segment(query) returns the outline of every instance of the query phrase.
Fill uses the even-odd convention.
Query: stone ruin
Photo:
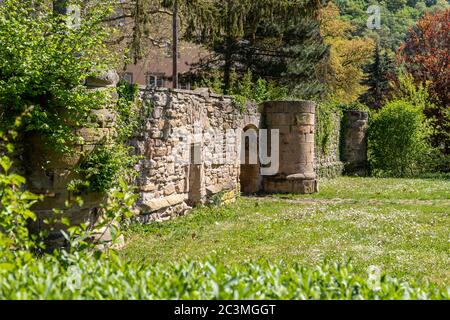
[[[213,94],[207,89],[200,89],[195,91],[139,88],[141,104],[151,106],[141,129],[130,142],[141,159],[134,169],[138,172],[137,183],[139,198],[136,205],[137,220],[143,223],[166,220],[184,214],[194,206],[211,202],[228,203],[234,201],[239,194],[276,193],[313,193],[318,191],[318,159],[315,149],[315,103],[310,101],[272,101],[259,106],[249,103],[244,111],[237,107],[232,97]],[[87,194],[83,207],[65,208],[65,202],[73,197],[66,187],[73,177],[73,169],[81,159],[76,155],[69,155],[56,159],[50,167],[44,164],[55,155],[41,150],[44,143],[36,137],[30,137],[25,150],[25,173],[30,191],[45,195],[46,200],[34,206],[40,221],[52,213],[54,208],[64,210],[73,223],[77,224],[89,219],[104,199],[104,194]],[[368,117],[366,113],[353,112],[345,117],[344,152],[347,168],[357,174],[364,173],[366,158],[365,135]],[[95,111],[100,114],[98,128],[77,128],[88,144],[75,147],[81,150],[94,149],[104,137],[110,134],[115,115],[106,109]],[[115,86],[117,79],[110,74],[98,81],[89,81],[94,90]],[[274,145],[271,140],[278,140],[279,144]]]
[[[206,89],[194,91],[159,89],[150,90],[142,89],[141,99],[152,106],[152,111],[145,123],[141,132],[133,139],[132,144],[143,158],[137,166],[139,174],[137,183],[140,195],[137,205],[141,221],[146,222],[150,220],[165,220],[175,215],[182,214],[197,204],[206,204],[213,196],[219,196],[222,202],[233,201],[240,191],[240,147],[237,132],[241,129],[251,126],[259,129],[261,118],[254,105],[249,105],[244,114],[236,107],[232,98],[213,94]]]

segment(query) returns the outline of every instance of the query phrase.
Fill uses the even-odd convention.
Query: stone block
[[[301,134],[314,134],[314,126],[309,125],[297,126],[299,125],[294,125],[290,127],[293,133],[294,132]]]
[[[109,125],[113,124],[116,120],[117,117],[115,113],[107,109],[101,109],[99,110],[92,110],[91,113],[93,118],[91,119],[93,122],[98,124],[103,127],[107,127]]]
[[[140,187],[140,190],[143,192],[151,192],[157,190],[157,186],[153,183],[148,183]]]
[[[84,142],[88,144],[96,142],[98,143],[102,141],[104,139],[110,136],[111,132],[111,129],[105,128],[81,128],[77,130],[77,134],[84,140]]]
[[[164,189],[164,194],[165,196],[169,196],[173,194],[174,192],[175,194],[175,186],[172,184],[167,185]]]
[[[150,200],[144,201],[142,203],[148,210],[146,211],[150,212],[153,212],[179,204],[187,200],[187,196],[184,194],[176,194],[168,197]]]
[[[266,115],[266,119],[267,125],[268,125],[273,129],[277,128],[279,126],[289,126],[292,124],[293,120],[291,114],[287,113],[272,113]]]
[[[95,77],[92,76],[85,79],[85,86],[94,88],[101,87],[115,87],[118,83],[120,80],[120,78],[116,71],[107,71],[105,73]]]
[[[66,209],[65,205],[67,200],[69,200],[69,196],[67,190],[62,192],[44,195],[44,197],[43,201],[40,201],[33,205],[32,210],[40,211],[43,210],[62,209]]]
[[[298,126],[314,126],[315,124],[315,115],[311,113],[297,113],[295,116],[295,122],[294,124]]]

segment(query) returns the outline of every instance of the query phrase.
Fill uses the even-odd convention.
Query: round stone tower
[[[352,111],[344,111],[343,128],[342,158],[345,165],[345,172],[347,175],[362,176],[367,176],[367,135],[369,115],[368,112],[360,111]]]
[[[318,191],[318,186],[316,174],[314,169],[315,149],[315,112],[316,106],[314,102],[310,101],[274,101],[263,104],[263,110],[265,118],[265,125],[268,130],[279,130],[280,137],[279,146],[279,169],[277,174],[273,176],[265,176],[263,182],[264,191],[268,193],[287,193],[310,194]],[[272,141],[269,146],[273,145],[274,141]]]

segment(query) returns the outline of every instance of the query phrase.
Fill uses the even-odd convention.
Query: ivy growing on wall
[[[26,0],[3,0],[0,8],[0,128],[10,128],[17,116],[26,111],[31,115],[23,119],[22,131],[29,131],[46,137],[54,150],[62,152],[73,152],[71,146],[78,144],[79,139],[72,127],[82,127],[88,123],[91,111],[109,103],[109,96],[102,91],[87,89],[83,84],[86,78],[98,75],[103,70],[108,70],[115,59],[105,44],[112,33],[111,27],[101,22],[113,11],[110,1],[101,1],[85,13],[79,27],[75,28],[61,22],[61,18],[54,15],[50,2]]]
[[[331,103],[321,103],[317,105],[316,112],[316,148],[321,156],[327,156],[330,151],[334,135],[337,129],[338,123],[336,116],[339,116],[340,120],[342,117],[342,113],[340,109],[335,105]]]
[[[137,85],[131,85],[121,80],[117,87],[118,99],[113,111],[116,116],[114,128],[115,134],[109,139],[92,151],[88,156],[81,164],[77,171],[86,179],[80,185],[88,188],[88,191],[95,192],[104,192],[112,188],[119,177],[130,180],[134,175],[131,169],[138,159],[133,153],[133,147],[127,144],[134,134],[141,123],[141,113],[143,109],[138,102],[138,94],[139,90]]]

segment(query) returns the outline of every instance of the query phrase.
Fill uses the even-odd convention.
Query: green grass
[[[320,192],[313,195],[289,195],[288,198],[317,199],[350,199],[356,201],[370,200],[379,201],[391,200],[396,201],[403,201],[408,200],[412,201],[423,200],[450,200],[450,177],[447,179],[404,179],[382,178],[359,178],[343,177],[338,179],[326,180],[319,185]]]
[[[320,194],[310,196],[279,196],[239,199],[235,205],[217,208],[198,208],[185,217],[164,223],[154,223],[147,226],[134,226],[127,231],[127,245],[121,254],[132,261],[144,265],[156,262],[176,262],[183,258],[200,259],[213,255],[226,264],[242,263],[252,261],[267,261],[276,263],[282,260],[289,264],[298,263],[311,267],[320,264],[325,260],[333,262],[351,259],[356,273],[366,277],[369,266],[377,266],[384,272],[404,280],[416,279],[431,282],[443,287],[448,286],[450,275],[450,234],[450,181],[444,180],[340,178],[322,182]]]
[[[6,270],[0,267],[0,300],[99,300],[110,299],[114,300],[181,299],[193,300],[198,299],[240,300],[245,299],[272,300],[276,299],[303,300],[308,299],[359,300],[363,299],[376,300],[410,299],[445,300],[450,299],[450,290],[440,288],[428,283],[403,281],[381,274],[375,279],[357,276],[349,264],[322,264],[313,268],[306,268],[296,263],[287,268],[285,264],[245,264],[225,265],[214,257],[192,261],[182,261],[174,263],[159,263],[139,266],[114,257],[98,259],[80,254],[70,256],[70,260],[61,261],[54,257],[48,256],[38,260],[12,265],[12,269]]]

